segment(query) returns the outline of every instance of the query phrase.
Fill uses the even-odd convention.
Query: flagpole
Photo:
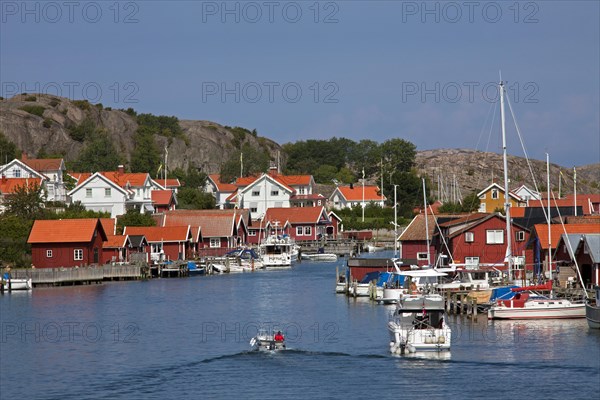
[[[168,150],[166,145],[165,148],[165,153],[164,178],[164,187],[166,190],[167,186],[167,170]]]

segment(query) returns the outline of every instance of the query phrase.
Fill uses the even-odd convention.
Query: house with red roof
[[[102,262],[105,264],[124,263],[129,261],[129,250],[131,247],[131,243],[128,235],[107,235],[107,240],[103,243],[102,256]]]
[[[0,175],[9,178],[41,178],[43,182],[41,186],[44,190],[45,198],[46,201],[66,201],[66,192],[65,185],[63,181],[63,174],[66,170],[63,158],[49,159],[31,159],[23,152],[21,159],[15,159],[3,166],[0,166]]]
[[[141,227],[127,226],[124,230],[123,235],[144,235],[150,248],[150,260],[155,263],[166,261],[183,260],[193,257],[193,245],[192,241],[194,236],[189,225],[183,226],[163,226]]]
[[[600,215],[600,194],[577,194],[577,197],[573,194],[568,194],[564,199],[568,205],[574,206],[576,201],[577,206],[581,206],[584,215]]]
[[[74,203],[78,201],[88,210],[110,212],[112,217],[125,214],[128,209],[135,209],[141,213],[154,212],[151,192],[156,189],[164,189],[153,180],[148,173],[125,173],[123,166],[119,166],[118,171],[97,172],[92,174],[88,173],[70,173],[77,181],[77,186],[68,193]]]
[[[488,186],[477,194],[480,200],[480,204],[478,212],[489,213],[494,213],[497,209],[504,210],[504,188],[494,181]],[[513,192],[509,191],[509,201],[512,207],[524,207],[527,203]]]
[[[228,203],[227,200],[233,193],[237,191],[238,187],[234,184],[221,182],[220,174],[212,174],[208,175],[206,184],[205,189],[206,192],[212,194],[215,198],[216,202],[216,206],[221,209],[227,208]]]
[[[170,190],[155,190],[151,191],[151,197],[154,210],[155,213],[161,213],[167,211],[171,211],[176,209],[177,201],[176,196],[174,190],[168,189]]]
[[[256,217],[263,216],[268,208],[290,208],[291,204],[290,199],[295,193],[294,189],[283,181],[268,174],[264,174],[245,186],[239,186],[237,191],[228,197],[226,201],[231,204],[235,204],[236,208],[247,208]],[[243,180],[239,179],[238,181],[245,181],[249,179],[245,178]]]
[[[588,289],[592,289],[594,285],[600,285],[600,234],[596,233],[589,233],[563,234],[557,245],[558,249],[555,258],[560,266],[559,273],[559,281],[565,285],[577,283],[581,283],[579,277],[575,274],[578,266],[583,285]],[[594,230],[590,225],[590,232]]]
[[[320,239],[327,235],[327,227],[331,226],[331,221],[324,207],[309,207],[277,208],[273,207],[268,209],[264,218],[261,222],[261,226],[264,227],[261,235],[261,239],[272,234],[286,234],[297,241],[312,241]],[[259,242],[257,238],[250,243],[255,244]]]
[[[481,266],[485,267],[504,268],[507,248],[506,225],[506,220],[504,216],[498,213],[473,213],[447,222],[439,223],[439,234],[443,236],[436,241],[436,246],[439,252],[448,256],[453,263],[474,267]],[[527,261],[532,266],[533,251],[528,247],[530,230],[525,227],[513,222],[511,226],[511,246],[514,265],[522,269]],[[443,238],[446,244],[441,243]]]
[[[398,239],[400,246],[400,258],[409,262],[413,262],[420,266],[428,265],[428,253],[429,255],[429,264],[434,264],[437,259],[437,251],[432,239],[436,228],[436,217],[428,213],[426,221],[425,214],[417,214],[400,235]],[[429,248],[428,245],[427,238],[429,238]]]
[[[386,197],[381,193],[379,187],[375,185],[363,185],[356,185],[352,184],[348,186],[337,186],[329,198],[329,201],[333,208],[341,209],[342,208],[348,208],[361,207],[364,202],[365,205],[372,204],[379,205],[381,208],[385,206]]]
[[[250,218],[249,210],[233,209],[225,210],[178,210],[166,212],[160,217],[159,226],[175,226],[183,224],[188,224],[194,229],[200,229],[195,241],[196,246],[195,251],[195,256],[221,256],[230,251],[248,243],[248,225]]]
[[[36,220],[31,229],[27,243],[31,245],[32,251],[32,263],[37,268],[79,267],[94,264],[102,263],[102,256],[103,242],[108,240],[101,223],[98,219],[68,219],[66,220]]]
[[[19,189],[22,188],[28,188],[34,191],[36,188],[43,187],[43,178],[7,178],[3,176],[0,179],[0,214],[5,211],[5,201]]]

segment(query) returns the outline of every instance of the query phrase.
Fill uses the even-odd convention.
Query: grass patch
[[[29,113],[37,116],[42,117],[45,109],[43,106],[35,105],[28,105],[18,108]]]

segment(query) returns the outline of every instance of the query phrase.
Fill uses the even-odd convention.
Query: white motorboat
[[[4,286],[5,290],[9,290],[9,287],[11,291],[18,290],[32,290],[33,286],[32,283],[32,279],[24,279],[26,278],[20,279],[16,279],[13,278],[9,279],[4,279],[1,284]]]
[[[293,240],[287,235],[270,235],[259,246],[261,258],[264,266],[267,267],[290,267],[293,261],[292,254],[295,247],[296,246]]]
[[[451,329],[447,323],[444,307],[444,298],[438,294],[409,294],[401,297],[388,323],[388,329],[391,337],[390,350],[393,354],[403,354],[407,352],[412,353],[424,351],[449,351],[451,346]]]
[[[488,319],[552,319],[583,318],[586,316],[586,304],[583,302],[574,302],[567,299],[561,299],[550,296],[542,296],[535,291],[552,289],[552,282],[548,282],[546,285],[542,285],[512,288],[512,291],[517,293],[512,299],[506,300],[498,300],[492,305],[488,311]]]
[[[383,251],[385,250],[385,246],[383,246],[375,244],[369,244],[365,246],[364,249],[367,252],[374,252]]]
[[[257,350],[268,351],[273,351],[282,350],[286,348],[284,335],[282,335],[280,331],[276,332],[269,332],[265,330],[260,330],[255,337],[250,340],[250,344],[253,348]]]
[[[301,254],[301,259],[306,260],[308,260],[318,262],[336,262],[338,259],[337,255],[332,253],[320,253],[304,254],[305,253]]]

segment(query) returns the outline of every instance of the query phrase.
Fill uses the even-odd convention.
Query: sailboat
[[[488,319],[531,319],[554,318],[585,318],[585,302],[573,302],[567,299],[557,299],[552,292],[552,268],[551,257],[549,257],[549,280],[546,285],[529,286],[515,288],[511,290],[517,293],[512,300],[497,300],[488,311]],[[507,255],[509,280],[512,278],[513,264],[511,237],[511,227],[510,208],[508,184],[506,135],[505,128],[504,101],[505,90],[503,82],[499,82],[503,155],[506,223],[507,241]],[[548,215],[547,216],[549,239],[550,241],[550,193],[549,170],[549,157],[547,156]],[[551,291],[549,297],[537,293],[541,290]],[[551,253],[552,246],[548,246]]]

